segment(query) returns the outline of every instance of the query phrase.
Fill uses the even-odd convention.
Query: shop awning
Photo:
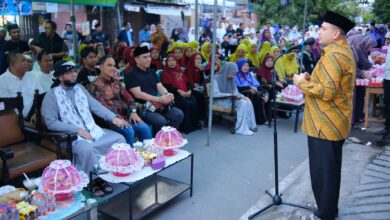
[[[190,7],[171,6],[153,5],[147,5],[147,7],[143,9],[148,13],[163,15],[181,16],[183,11],[185,16],[191,16],[191,11]]]

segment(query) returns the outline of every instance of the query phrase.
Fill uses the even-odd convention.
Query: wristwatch
[[[131,110],[132,113],[136,113],[137,111],[135,108]]]

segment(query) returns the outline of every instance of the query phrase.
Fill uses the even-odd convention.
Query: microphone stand
[[[276,71],[273,71],[272,80],[273,97],[271,98],[273,99],[272,103],[274,124],[274,156],[275,188],[275,193],[273,196],[269,190],[266,190],[265,193],[269,195],[272,199],[272,203],[268,205],[262,209],[258,211],[253,214],[249,215],[248,219],[252,219],[254,218],[265,211],[274,206],[286,205],[290,206],[304,209],[308,210],[313,211],[313,210],[305,206],[300,205],[282,201],[282,194],[279,193],[278,170],[278,144],[277,131],[276,110]],[[274,64],[275,64],[277,60],[286,54],[291,52],[293,51],[289,51],[284,53],[283,53],[275,59]]]

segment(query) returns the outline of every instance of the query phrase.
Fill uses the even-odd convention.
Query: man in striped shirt
[[[325,16],[319,32],[319,41],[324,47],[321,57],[313,71],[311,77],[307,72],[294,76],[294,84],[298,86],[305,94],[305,106],[302,130],[308,135],[309,157],[310,171],[312,187],[318,208],[314,214],[324,220],[334,220],[338,214],[338,203],[340,187],[342,154],[342,146],[350,131],[353,107],[352,102],[353,93],[356,74],[356,67],[353,54],[345,35],[348,31],[354,27],[354,23],[348,19],[341,15],[328,11]]]

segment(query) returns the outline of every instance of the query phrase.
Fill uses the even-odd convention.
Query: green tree
[[[254,1],[254,11],[258,16],[262,24],[267,23],[274,23],[293,25],[297,25],[302,28],[304,13],[304,8],[305,0],[288,0],[286,5],[281,5],[280,0],[261,0],[259,1]],[[307,19],[306,25],[309,23],[317,23],[319,22],[318,18],[326,12],[327,10],[331,10],[342,14],[348,17],[353,18],[356,13],[354,1],[342,0],[307,0]]]
[[[373,11],[372,11],[375,16],[376,20],[379,22],[390,22],[390,1],[388,0],[375,0],[375,1],[372,6],[373,7]]]

